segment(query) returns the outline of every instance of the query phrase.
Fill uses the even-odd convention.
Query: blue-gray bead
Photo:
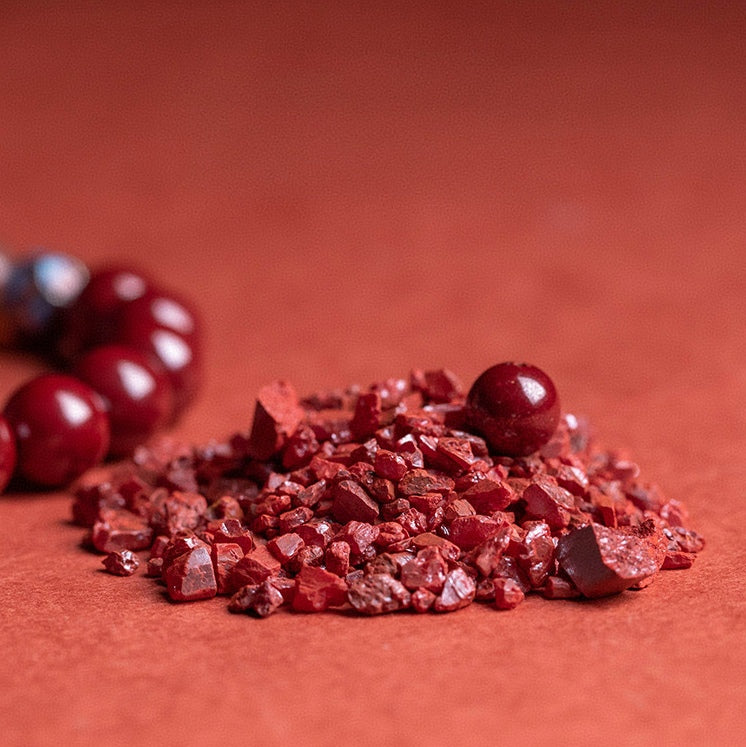
[[[45,251],[39,251],[26,260],[20,262],[12,267],[3,291],[3,304],[14,325],[23,333],[35,336],[46,331],[56,312],[74,302],[89,280],[89,271],[81,261],[62,253]]]

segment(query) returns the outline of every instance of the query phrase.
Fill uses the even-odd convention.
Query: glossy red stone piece
[[[17,452],[15,436],[7,420],[4,416],[0,415],[0,494],[4,490],[11,478],[15,469],[17,460]]]
[[[133,347],[150,358],[166,372],[174,391],[174,407],[177,414],[192,402],[200,386],[202,377],[201,346],[201,335],[196,313],[187,303],[168,294],[149,292],[121,308],[118,314],[115,333],[112,341]]]
[[[557,547],[557,556],[560,566],[583,595],[591,598],[604,596],[621,592],[655,574],[660,568],[648,544],[641,538],[629,533],[595,524],[589,524],[561,537]]]
[[[164,372],[153,367],[146,355],[131,347],[113,344],[94,348],[84,355],[75,366],[74,373],[99,393],[106,400],[111,430],[110,453],[115,456],[124,456],[131,453],[137,445],[144,442],[159,429],[167,424],[172,417],[174,393],[169,379]]]
[[[102,563],[106,571],[111,574],[124,577],[133,575],[141,564],[136,554],[129,550],[119,551],[111,552],[103,559]]]
[[[110,436],[109,420],[104,399],[85,383],[71,376],[59,374],[44,374],[30,380],[16,390],[5,406],[4,415],[16,436],[18,452],[17,473],[32,483],[49,487],[57,487],[65,485],[99,462],[108,451]]]
[[[116,328],[119,314],[124,306],[145,295],[152,287],[152,282],[136,269],[125,267],[109,267],[93,272],[88,283],[74,303],[65,311],[62,322],[62,328],[58,344],[58,352],[64,360],[71,361],[83,351],[91,347],[110,342]]]
[[[465,411],[468,425],[486,438],[493,453],[515,457],[531,454],[548,442],[558,425],[560,414],[560,402],[555,386],[547,374],[535,366],[508,362],[491,367],[480,375],[468,393]]]

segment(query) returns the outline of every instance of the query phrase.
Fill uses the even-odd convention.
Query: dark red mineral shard
[[[194,548],[176,557],[164,567],[163,575],[169,596],[173,601],[194,601],[214,597],[217,593],[217,584],[209,548],[202,545]]]
[[[129,550],[109,552],[102,562],[106,571],[112,575],[123,576],[130,576],[134,574],[140,565],[140,562],[136,554]]]
[[[411,596],[408,590],[399,581],[388,574],[382,573],[376,573],[361,577],[350,585],[347,595],[349,602],[356,611],[368,615],[374,615],[397,611],[410,607]]]
[[[584,596],[592,598],[618,593],[656,573],[659,567],[649,547],[643,539],[617,529],[604,527],[597,524],[589,524],[561,537],[557,549],[557,555],[560,566]]]
[[[296,578],[296,586],[293,601],[293,609],[302,612],[316,612],[323,611],[331,607],[337,607],[342,605],[346,602],[347,594],[347,584],[342,578],[322,568],[305,565]]]
[[[299,406],[296,391],[289,383],[280,381],[266,386],[260,390],[256,403],[253,423],[248,446],[251,455],[256,459],[267,460],[279,451],[291,435],[296,431],[304,416],[304,410]]]

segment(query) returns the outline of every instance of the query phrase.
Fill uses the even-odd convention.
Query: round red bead
[[[15,437],[9,424],[5,417],[0,415],[0,493],[4,490],[11,478],[16,467],[17,453]]]
[[[58,349],[63,359],[70,360],[85,350],[93,346],[111,342],[119,313],[124,306],[138,299],[152,288],[151,281],[136,269],[125,267],[108,267],[94,272],[78,298],[64,313],[61,334],[58,344]]]
[[[106,345],[95,348],[84,355],[75,366],[74,372],[101,395],[107,404],[111,431],[110,454],[117,456],[125,456],[170,420],[173,408],[173,389],[165,372],[155,369],[144,354],[131,347],[120,345]]]
[[[186,302],[168,294],[152,292],[145,295],[122,308],[116,331],[116,341],[135,348],[146,354],[166,371],[174,391],[174,409],[177,414],[194,399],[201,382],[201,336],[196,312]]]
[[[481,374],[468,393],[465,410],[467,421],[471,427],[485,437],[493,453],[513,457],[529,455],[548,442],[558,425],[560,414],[560,401],[555,387],[549,376],[540,369],[532,365],[507,362],[495,365]]]
[[[29,380],[13,394],[6,405],[3,413],[16,437],[18,456],[17,470],[20,476],[33,483],[49,487],[63,486],[100,461],[108,450],[110,433],[105,401],[85,383],[74,377],[60,374],[45,374]]]

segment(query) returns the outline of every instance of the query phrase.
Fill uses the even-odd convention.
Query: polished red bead
[[[558,425],[560,413],[560,402],[555,386],[547,374],[535,366],[509,362],[495,365],[481,374],[468,393],[465,410],[468,424],[486,439],[493,453],[515,457],[528,455],[547,443]]]
[[[110,455],[123,456],[131,453],[136,446],[144,442],[156,431],[167,424],[171,417],[173,408],[173,390],[168,377],[162,370],[156,370],[145,355],[134,348],[122,345],[105,345],[93,349],[84,355],[77,363],[74,370],[75,374],[102,395],[108,407],[111,431]]]
[[[33,483],[49,487],[56,487],[65,485],[99,462],[108,450],[110,434],[109,423],[104,399],[86,384],[75,377],[59,374],[43,374],[23,384],[9,399],[3,413],[16,437],[18,452],[17,471],[21,477]]]
[[[0,416],[0,493],[4,490],[11,478],[16,467],[17,453],[15,437],[11,428],[8,422],[4,416]]]
[[[134,347],[144,353],[165,370],[173,387],[175,413],[179,412],[193,401],[201,383],[201,332],[196,312],[184,301],[168,294],[151,292],[123,307],[118,319],[115,337],[116,342]]]
[[[83,351],[91,347],[112,341],[118,315],[123,307],[141,297],[152,288],[152,282],[136,269],[127,267],[109,267],[95,271],[78,298],[64,313],[61,332],[57,345],[59,353],[63,360],[71,361]]]

